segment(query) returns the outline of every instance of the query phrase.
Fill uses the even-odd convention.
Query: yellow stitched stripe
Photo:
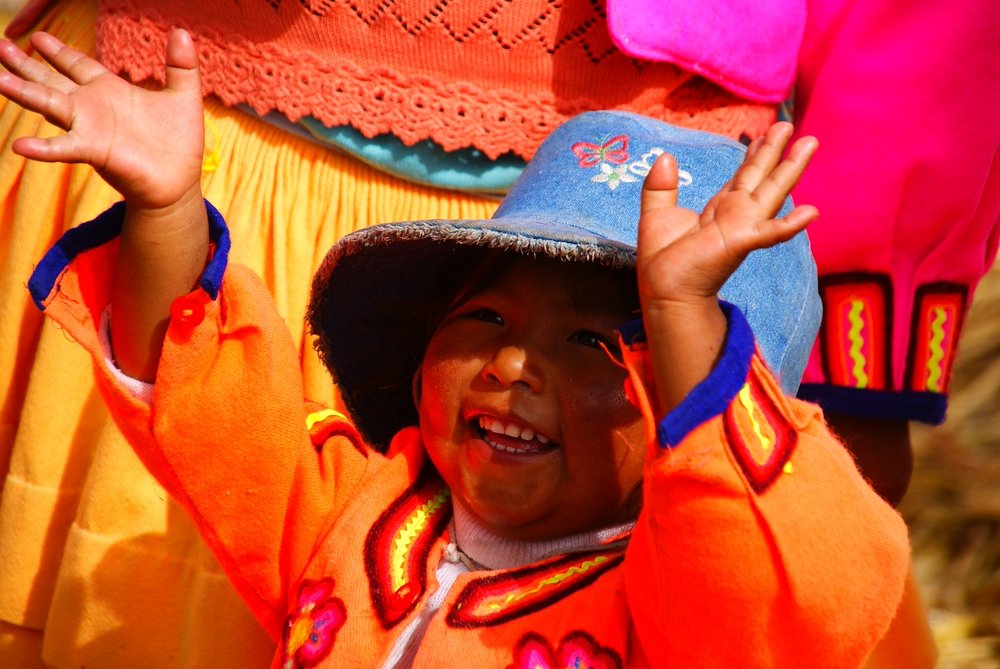
[[[771,440],[764,432],[756,416],[756,405],[752,397],[749,385],[745,383],[738,396],[741,404],[746,411],[750,420],[754,432],[765,454],[771,448],[772,444]]]
[[[450,493],[449,489],[444,489],[412,513],[404,525],[396,534],[393,540],[390,558],[390,570],[391,586],[394,592],[407,583],[406,570],[406,564],[410,549],[431,518],[445,503]]]
[[[222,158],[221,153],[221,140],[219,131],[216,125],[207,115],[205,118],[205,154],[203,158],[202,172],[211,173],[217,171],[221,165]]]
[[[929,391],[942,393],[943,369],[941,363],[944,357],[944,351],[942,344],[945,338],[944,324],[947,319],[947,311],[941,307],[935,307],[932,311],[933,316],[930,328],[932,335],[928,344],[931,354],[928,360],[928,373],[926,386]]]
[[[307,416],[306,421],[307,430],[311,430],[316,424],[330,417],[335,417],[339,419],[346,420],[346,416],[339,412],[332,409],[325,409],[311,413]]]
[[[586,561],[579,565],[574,566],[564,572],[558,573],[541,581],[533,589],[510,594],[501,601],[487,604],[488,608],[493,611],[499,611],[511,604],[541,592],[546,587],[557,585],[575,575],[580,575],[584,574],[596,566],[608,561],[607,557],[599,556],[591,560]]]
[[[850,312],[848,318],[851,323],[851,327],[848,334],[851,343],[849,355],[854,362],[853,373],[857,388],[868,388],[869,378],[865,370],[866,360],[863,354],[863,347],[864,341],[861,335],[864,325],[861,315],[866,307],[862,300],[852,300]]]

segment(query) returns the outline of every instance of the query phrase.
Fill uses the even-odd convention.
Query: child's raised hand
[[[161,91],[152,91],[127,83],[94,60],[45,33],[34,33],[30,43],[55,70],[29,57],[8,40],[0,41],[0,62],[9,72],[0,71],[0,93],[28,110],[34,111],[67,132],[50,138],[24,137],[14,141],[13,150],[26,158],[48,162],[88,163],[134,207],[159,211],[199,192],[204,140],[203,111],[197,53],[188,32],[176,30],[169,36],[166,54],[166,85]]]
[[[638,268],[641,289],[650,306],[657,301],[682,302],[715,297],[722,285],[751,251],[772,246],[791,238],[819,215],[814,206],[798,206],[784,219],[774,218],[804,170],[817,146],[815,138],[805,137],[795,143],[786,159],[781,158],[793,130],[789,123],[779,123],[772,126],[765,136],[750,144],[743,164],[726,186],[710,201],[701,215],[678,207],[678,176],[676,163],[670,155],[661,156],[648,176],[643,189],[638,244]]]
[[[637,267],[640,296],[656,372],[658,389],[664,411],[672,408],[709,373],[722,346],[726,330],[725,319],[717,303],[718,291],[751,251],[776,245],[793,237],[818,216],[815,206],[797,206],[786,218],[774,219],[791,189],[795,186],[818,145],[814,137],[802,137],[792,146],[786,158],[782,158],[794,128],[789,123],[778,123],[749,147],[743,165],[700,214],[678,207],[678,171],[674,157],[664,153],[647,176],[643,189],[639,229]]]
[[[20,137],[11,148],[20,155],[39,161],[89,164],[127,200],[111,291],[114,308],[111,319],[113,353],[118,367],[128,375],[151,382],[154,378],[173,300],[195,288],[209,252],[208,221],[200,186],[204,141],[204,122],[198,57],[189,33],[174,29],[167,42],[165,87],[157,92],[127,83],[93,60],[45,33],[32,34],[31,44],[55,70],[31,58],[10,42],[0,40],[0,62],[10,73],[0,71],[0,94],[29,110],[39,113],[66,133],[52,137]]]

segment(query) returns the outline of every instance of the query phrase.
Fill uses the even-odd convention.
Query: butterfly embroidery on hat
[[[507,669],[618,669],[623,666],[621,656],[614,650],[600,645],[592,636],[582,631],[574,631],[565,636],[554,651],[547,640],[537,633],[528,633],[520,640],[515,648],[513,664],[508,665]]]
[[[298,592],[295,611],[287,618],[282,640],[282,657],[280,665],[281,669],[295,669],[315,666],[329,655],[338,632],[345,622],[347,616],[343,601],[333,596],[334,582],[330,577],[316,581],[306,580],[301,585]]]
[[[624,549],[619,546],[609,550],[564,556],[544,563],[506,571],[470,581],[460,593],[446,619],[448,624],[454,627],[471,628],[497,625],[544,608],[586,586],[621,563],[624,557]]]
[[[589,168],[606,163],[620,165],[625,163],[629,157],[628,149],[629,145],[629,139],[627,135],[618,135],[600,144],[588,142],[578,142],[571,147],[572,152],[578,157],[580,167]]]
[[[644,179],[650,171],[653,163],[665,150],[657,146],[644,153],[639,159],[629,162],[629,139],[627,135],[619,135],[601,144],[586,142],[577,142],[570,149],[579,160],[579,166],[586,169],[597,167],[599,172],[591,178],[591,182],[604,184],[613,192],[620,184],[638,182],[637,177]],[[684,169],[678,169],[679,186],[689,186],[693,181],[692,175]]]
[[[396,500],[379,518],[370,530],[365,542],[365,560],[371,595],[375,610],[383,627],[389,629],[401,621],[422,597],[426,588],[428,555],[434,543],[443,533],[451,516],[450,492],[432,471],[425,468],[418,480]]]

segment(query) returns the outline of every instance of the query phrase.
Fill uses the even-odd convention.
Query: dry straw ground
[[[939,669],[1000,669],[1000,262],[979,286],[960,345],[947,421],[938,428],[914,428],[915,470],[911,487],[900,509],[910,526],[915,564],[940,651]]]

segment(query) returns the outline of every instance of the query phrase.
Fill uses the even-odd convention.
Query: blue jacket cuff
[[[62,274],[78,255],[112,241],[121,233],[125,210],[125,202],[118,202],[94,219],[67,231],[45,255],[35,268],[28,282],[28,289],[37,308],[44,311],[44,302],[51,293]],[[197,283],[213,300],[217,298],[228,261],[231,244],[227,226],[220,212],[206,200],[205,204],[208,216],[210,239],[214,246],[214,252]]]
[[[905,391],[896,392],[845,387],[826,384],[803,384],[797,394],[798,398],[820,405],[825,413],[839,413],[868,418],[881,418],[891,420],[918,421],[934,425],[942,423],[946,417],[947,395],[931,392]]]
[[[728,321],[728,328],[721,355],[709,376],[696,386],[680,404],[657,425],[657,434],[661,447],[674,449],[694,429],[705,422],[723,413],[746,382],[755,348],[753,334],[745,317],[737,307],[720,299],[720,305]]]

